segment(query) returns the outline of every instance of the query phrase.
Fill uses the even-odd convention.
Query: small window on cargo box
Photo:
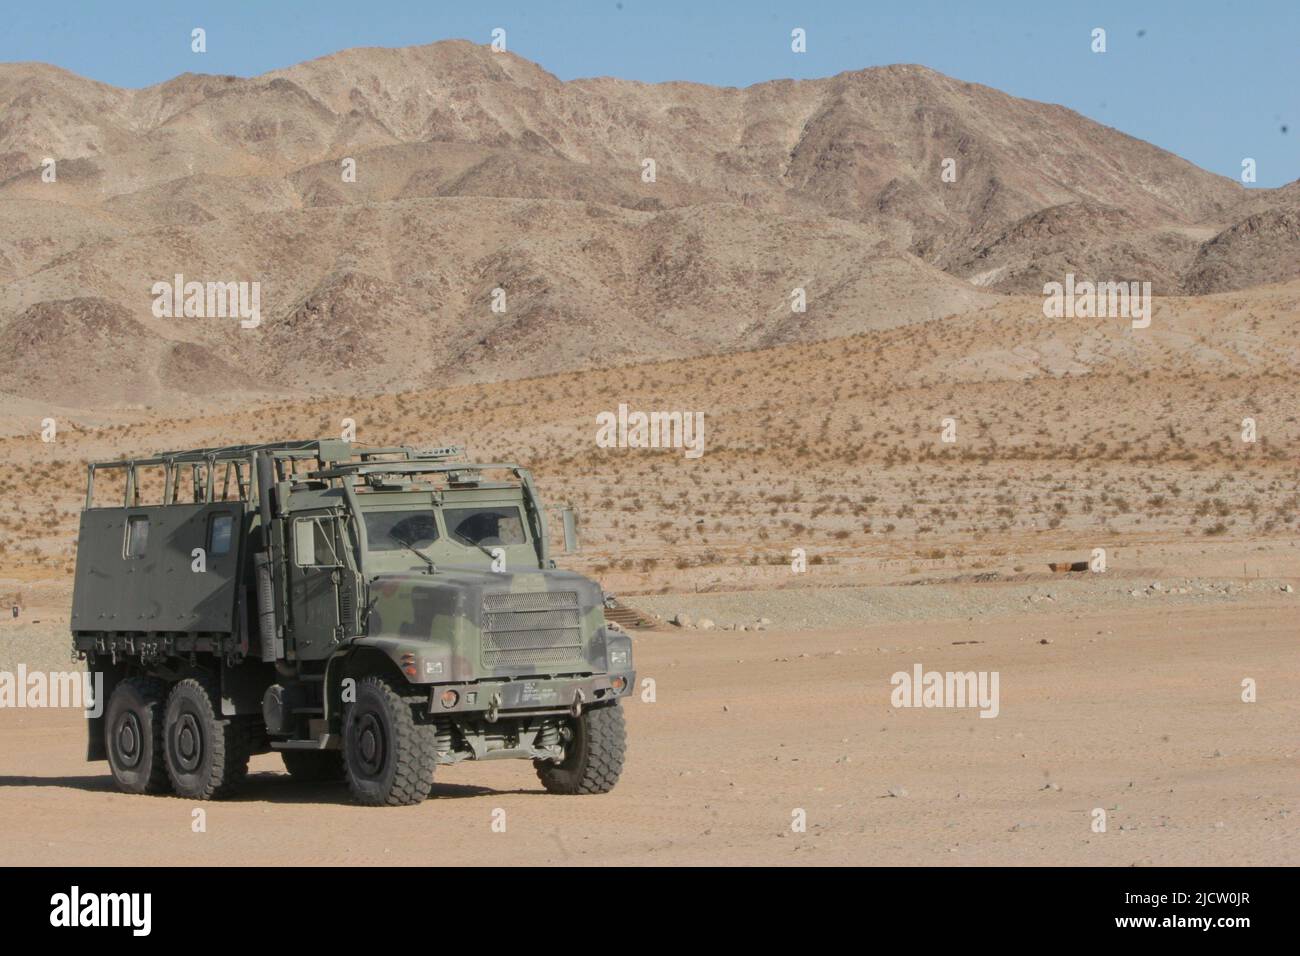
[[[224,555],[230,551],[232,538],[233,524],[233,514],[216,514],[210,520],[208,548],[209,555]]]
[[[127,519],[126,536],[124,547],[124,558],[139,558],[144,556],[147,547],[149,527],[149,516],[132,516]]]

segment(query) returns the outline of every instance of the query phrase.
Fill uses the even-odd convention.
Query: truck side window
[[[230,551],[233,526],[233,515],[227,514],[215,514],[211,519],[209,528],[208,555],[224,555]]]
[[[295,561],[298,566],[334,566],[340,564],[335,554],[332,537],[332,524],[321,518],[301,518],[294,521]]]
[[[124,547],[124,558],[139,558],[144,556],[147,547],[149,524],[149,516],[132,516],[127,519],[126,536]]]

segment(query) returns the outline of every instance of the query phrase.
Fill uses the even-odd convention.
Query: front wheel
[[[397,806],[420,804],[427,796],[431,787],[437,756],[436,726],[430,724],[416,724],[412,700],[402,696],[393,684],[381,677],[371,676],[357,681],[355,702],[348,704],[343,715],[343,750],[345,774],[353,797],[361,804]]]
[[[617,782],[623,766],[626,748],[626,733],[623,713],[619,702],[586,710],[577,718],[569,718],[561,728],[565,755],[562,762],[535,760],[534,764],[538,777],[548,792],[558,794],[597,794],[610,792]]]

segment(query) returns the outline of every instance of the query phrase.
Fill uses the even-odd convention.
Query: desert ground
[[[79,713],[0,709],[0,863],[524,863],[1293,864],[1300,861],[1296,736],[1300,675],[1295,639],[1300,584],[1294,359],[1295,284],[1164,303],[1149,337],[1096,320],[1044,330],[1033,304],[1014,301],[983,314],[831,341],[498,383],[346,398],[326,395],[181,416],[172,407],[74,411],[51,443],[28,431],[0,440],[20,492],[3,500],[0,592],[20,613],[0,620],[0,668],[67,669],[70,580],[86,460],[148,454],[164,449],[329,434],[348,416],[368,442],[464,443],[480,458],[516,458],[533,466],[546,500],[578,505],[584,546],[563,563],[594,576],[654,626],[634,631],[639,675],[655,682],[655,702],[628,701],[631,750],[624,778],[610,796],[547,797],[525,764],[458,765],[439,774],[432,801],[407,811],[354,808],[342,788],[319,790],[289,781],[276,755],[257,756],[246,796],[206,807],[206,833],[191,832],[191,805],[115,793],[103,765],[85,764]],[[696,460],[677,449],[599,449],[594,444],[595,414],[620,404],[706,411],[706,452]],[[891,707],[889,676],[920,663],[926,670],[999,672],[1001,713]],[[1105,550],[1105,572],[1053,573],[1048,563],[1085,561]],[[939,440],[944,415],[957,418],[956,443]],[[1256,418],[1256,442],[1242,441],[1242,417]],[[1107,832],[1092,832],[1095,809],[1107,812]],[[790,829],[798,809],[806,812],[806,833]],[[1241,699],[1248,678],[1258,699]]]
[[[129,796],[115,792],[105,766],[82,761],[82,717],[75,711],[0,711],[0,864],[425,864],[727,864],[1293,865],[1300,861],[1300,821],[1295,770],[1300,668],[1295,648],[1296,596],[1279,591],[1219,596],[1198,607],[1158,594],[1121,603],[1100,599],[1041,613],[1006,613],[997,608],[999,584],[971,587],[990,612],[982,616],[745,632],[657,629],[634,632],[639,675],[655,681],[655,701],[627,701],[630,748],[624,778],[608,796],[561,797],[545,794],[526,763],[510,761],[440,768],[430,800],[415,808],[381,809],[351,806],[344,785],[312,786],[291,781],[276,755],[255,756],[247,793],[230,802],[204,804],[206,832],[192,830],[196,805],[170,797]],[[1000,716],[985,720],[972,711],[891,708],[889,676],[916,663],[942,670],[997,670],[1001,673]],[[1245,676],[1259,682],[1256,703],[1240,700]],[[1106,833],[1092,832],[1094,809],[1106,810]],[[806,832],[792,831],[793,813],[806,811]]]
[[[439,774],[432,801],[407,811],[354,808],[344,791],[291,783],[274,754],[255,758],[248,794],[207,808],[207,833],[191,832],[191,806],[172,798],[133,798],[114,792],[103,764],[85,764],[79,713],[0,709],[0,863],[542,863],[1293,864],[1300,860],[1295,732],[1300,686],[1295,639],[1300,583],[1296,466],[1295,284],[1162,303],[1148,336],[1095,319],[1044,329],[1034,301],[1013,300],[981,314],[824,342],[479,385],[343,398],[326,395],[181,415],[172,406],[73,411],[51,443],[29,430],[0,440],[20,492],[3,500],[0,591],[20,616],[0,618],[0,668],[67,669],[70,580],[86,461],[213,444],[333,434],[346,416],[368,442],[463,443],[480,458],[514,458],[532,465],[546,500],[578,505],[584,545],[562,562],[595,577],[654,626],[634,631],[639,675],[655,682],[655,702],[628,701],[631,749],[625,777],[610,796],[549,798],[524,764],[458,765]],[[620,404],[706,411],[706,452],[596,448],[595,414]],[[889,676],[920,663],[926,670],[999,672],[1001,713],[891,707]],[[1085,561],[1105,550],[1105,572],[1052,573],[1048,563]],[[956,443],[940,441],[940,418],[957,418]],[[1256,442],[1242,441],[1242,418],[1256,418]],[[1092,832],[1095,809],[1107,812],[1107,832]],[[790,829],[797,809],[807,812],[806,833]],[[505,810],[506,833],[492,831],[495,810]],[[1242,701],[1244,680],[1255,681],[1257,700]],[[805,552],[806,571],[791,567],[794,548]]]

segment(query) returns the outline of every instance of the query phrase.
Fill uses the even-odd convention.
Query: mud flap
[[[86,759],[91,762],[108,760],[105,738],[105,724],[108,702],[117,684],[123,677],[120,667],[113,666],[102,668],[103,680],[102,699],[95,702],[100,713],[100,717],[86,717],[87,737],[87,748]],[[88,668],[99,670],[88,661]]]

